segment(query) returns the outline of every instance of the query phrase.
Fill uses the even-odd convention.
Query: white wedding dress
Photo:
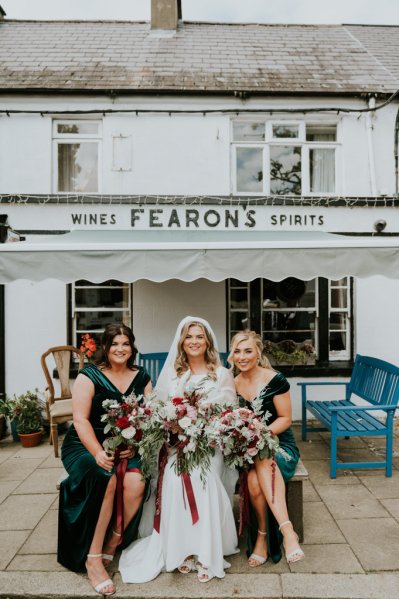
[[[217,450],[207,474],[205,487],[200,479],[200,469],[195,469],[190,475],[199,516],[199,520],[193,526],[190,508],[183,487],[181,477],[177,476],[174,469],[174,455],[169,456],[165,469],[162,488],[162,504],[160,532],[152,530],[152,534],[133,543],[122,552],[119,564],[121,575],[124,582],[141,583],[152,580],[162,571],[172,571],[182,564],[186,557],[194,555],[197,561],[209,569],[209,575],[221,578],[225,576],[225,569],[231,565],[222,556],[237,553],[237,536],[232,507],[232,498],[236,477],[235,471],[225,468],[221,453]],[[181,380],[171,375],[169,393],[172,396],[180,395],[182,384],[203,388],[207,395],[206,400],[219,401],[224,404],[233,405],[237,402],[232,373],[221,366],[217,370],[217,380],[213,381],[203,375],[193,375],[189,378],[184,374]],[[152,517],[151,513],[143,516],[143,522]]]

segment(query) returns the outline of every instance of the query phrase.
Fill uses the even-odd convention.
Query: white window
[[[53,122],[53,151],[54,173],[54,187],[56,192],[95,193],[100,190],[100,180],[101,132],[101,123],[97,121],[81,120],[58,120]]]
[[[333,194],[337,192],[336,174],[337,148],[337,124],[306,123],[302,121],[244,121],[237,120],[232,123],[233,192],[240,194],[307,195]]]
[[[122,322],[128,326],[131,326],[131,316],[132,312],[131,299],[131,285],[114,280],[109,280],[99,284],[95,284],[81,279],[72,285],[72,327],[73,345],[80,347],[82,335],[88,333],[96,340],[98,346],[101,336],[106,324],[117,322]]]

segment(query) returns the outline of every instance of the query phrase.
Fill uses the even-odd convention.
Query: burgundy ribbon
[[[161,449],[159,457],[158,477],[155,504],[155,513],[153,527],[159,534],[160,530],[160,526],[162,507],[162,488],[164,473],[168,457],[168,449],[166,443]],[[189,504],[193,525],[200,520],[190,475],[186,472],[181,474],[182,488],[184,505],[186,508],[185,499],[185,493]]]
[[[126,472],[136,472],[141,473],[141,470],[138,468],[127,468],[128,462],[128,458],[122,458],[117,465],[116,470],[117,483],[116,488],[116,520],[115,529],[121,531],[121,536],[119,544],[123,543],[124,527],[124,521],[123,498],[123,485]]]

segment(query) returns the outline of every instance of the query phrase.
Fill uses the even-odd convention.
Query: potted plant
[[[292,366],[297,365],[314,365],[316,357],[315,350],[311,342],[309,341],[298,343],[292,340],[283,340],[283,341],[276,343],[267,340],[264,344],[264,351],[272,366],[284,365],[288,365]]]
[[[4,438],[6,434],[7,426],[7,419],[11,416],[12,412],[12,405],[9,399],[5,396],[2,398],[0,398],[0,440]]]
[[[12,403],[12,419],[17,421],[17,430],[21,443],[25,447],[32,447],[40,443],[43,429],[43,413],[44,403],[39,394],[37,389],[34,391],[29,391],[19,396],[14,396]]]

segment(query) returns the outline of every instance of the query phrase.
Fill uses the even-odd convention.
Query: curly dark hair
[[[101,345],[99,354],[96,360],[97,365],[103,367],[112,368],[108,358],[109,351],[114,338],[118,335],[124,335],[128,338],[132,353],[127,362],[127,367],[133,370],[137,370],[138,367],[135,365],[135,361],[138,351],[135,345],[135,337],[130,327],[121,322],[107,324],[101,338]]]

